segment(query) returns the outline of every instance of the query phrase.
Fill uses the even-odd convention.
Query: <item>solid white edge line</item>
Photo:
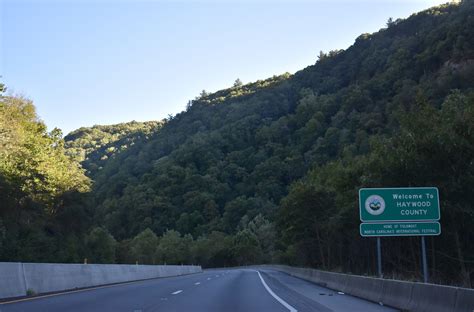
[[[287,308],[290,312],[297,312],[297,310],[290,305],[274,293],[266,283],[261,275],[259,271],[255,271],[257,272],[260,279],[265,288],[269,293],[271,295],[281,304]]]
[[[174,292],[173,291],[172,295],[176,295],[182,292],[183,292],[183,290],[179,290]]]

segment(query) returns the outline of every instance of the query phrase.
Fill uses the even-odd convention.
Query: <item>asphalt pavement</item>
[[[63,312],[67,311],[74,312],[151,312],[160,311],[169,312],[174,311],[184,312],[188,311],[205,312],[236,312],[240,311],[251,312],[318,311],[322,312],[341,311],[361,312],[384,311],[397,311],[397,310],[331,290],[277,271],[244,269],[221,269],[217,270],[206,270],[202,273],[176,277],[165,278],[99,287],[8,302],[0,303],[0,312]]]

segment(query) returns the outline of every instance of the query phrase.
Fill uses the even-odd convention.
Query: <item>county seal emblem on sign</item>
[[[377,195],[371,195],[366,199],[365,203],[365,207],[366,211],[372,215],[379,215],[383,213],[385,209],[385,202],[383,198],[381,196]]]

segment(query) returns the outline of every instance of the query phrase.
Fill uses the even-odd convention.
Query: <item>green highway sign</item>
[[[360,220],[364,222],[409,221],[436,221],[440,219],[439,196],[437,187],[414,187],[412,188],[363,188],[359,190],[359,198]]]
[[[360,235],[366,237],[398,236],[435,236],[441,234],[441,227],[439,222],[399,222],[395,223],[364,223],[360,224]]]

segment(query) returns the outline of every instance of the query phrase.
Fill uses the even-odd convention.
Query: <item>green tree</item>
[[[90,254],[91,255],[87,257],[90,263],[115,263],[116,255],[116,249],[117,243],[113,236],[106,230],[100,227],[97,227],[92,229],[86,238],[86,245]]]
[[[193,262],[201,265],[204,267],[222,267],[232,265],[234,264],[232,252],[232,248],[233,240],[232,236],[226,235],[224,232],[213,231],[206,236],[202,236],[195,240],[191,248]]]
[[[234,81],[233,87],[236,88],[242,87],[243,85],[242,81],[238,78]]]
[[[157,249],[159,241],[155,233],[151,230],[147,228],[143,231],[134,237],[130,244],[130,250],[133,257],[141,264],[156,264],[155,257],[156,249]]]
[[[0,172],[6,183],[13,183],[18,185],[17,196],[27,197],[34,201],[40,202],[46,205],[49,213],[55,213],[58,208],[55,201],[58,196],[67,192],[75,190],[84,192],[89,190],[89,180],[84,176],[83,171],[76,162],[71,161],[64,153],[60,130],[56,129],[51,133],[46,132],[46,126],[38,120],[32,101],[19,97],[0,97],[0,129],[1,133],[0,140]]]
[[[233,239],[232,252],[235,259],[238,265],[242,265],[257,264],[261,262],[263,256],[261,247],[255,234],[253,234],[249,229],[244,229],[236,234]]]
[[[261,214],[258,214],[255,218],[248,223],[246,228],[252,233],[254,234],[257,239],[259,244],[262,251],[262,256],[261,261],[268,263],[274,262],[275,249],[276,241],[276,232],[273,224],[268,220]]]
[[[60,130],[56,129],[49,133],[37,116],[32,102],[24,97],[0,95],[0,203],[0,217],[5,228],[5,238],[0,257],[2,260],[31,261],[76,261],[84,243],[69,249],[64,242],[69,240],[77,243],[76,234],[77,224],[87,223],[87,218],[68,224],[64,223],[66,212],[71,212],[72,198],[77,203],[85,204],[85,193],[89,191],[90,181],[85,175],[79,164],[66,156]],[[86,204],[78,208],[83,212],[87,211]],[[82,227],[80,231],[85,231],[88,227]],[[66,228],[72,229],[71,234]]]
[[[192,259],[191,254],[191,248],[193,241],[192,236],[188,234],[182,237],[180,233],[174,230],[170,230],[165,232],[161,238],[158,248],[156,252],[158,261],[161,263],[174,264],[182,264],[191,262]]]

